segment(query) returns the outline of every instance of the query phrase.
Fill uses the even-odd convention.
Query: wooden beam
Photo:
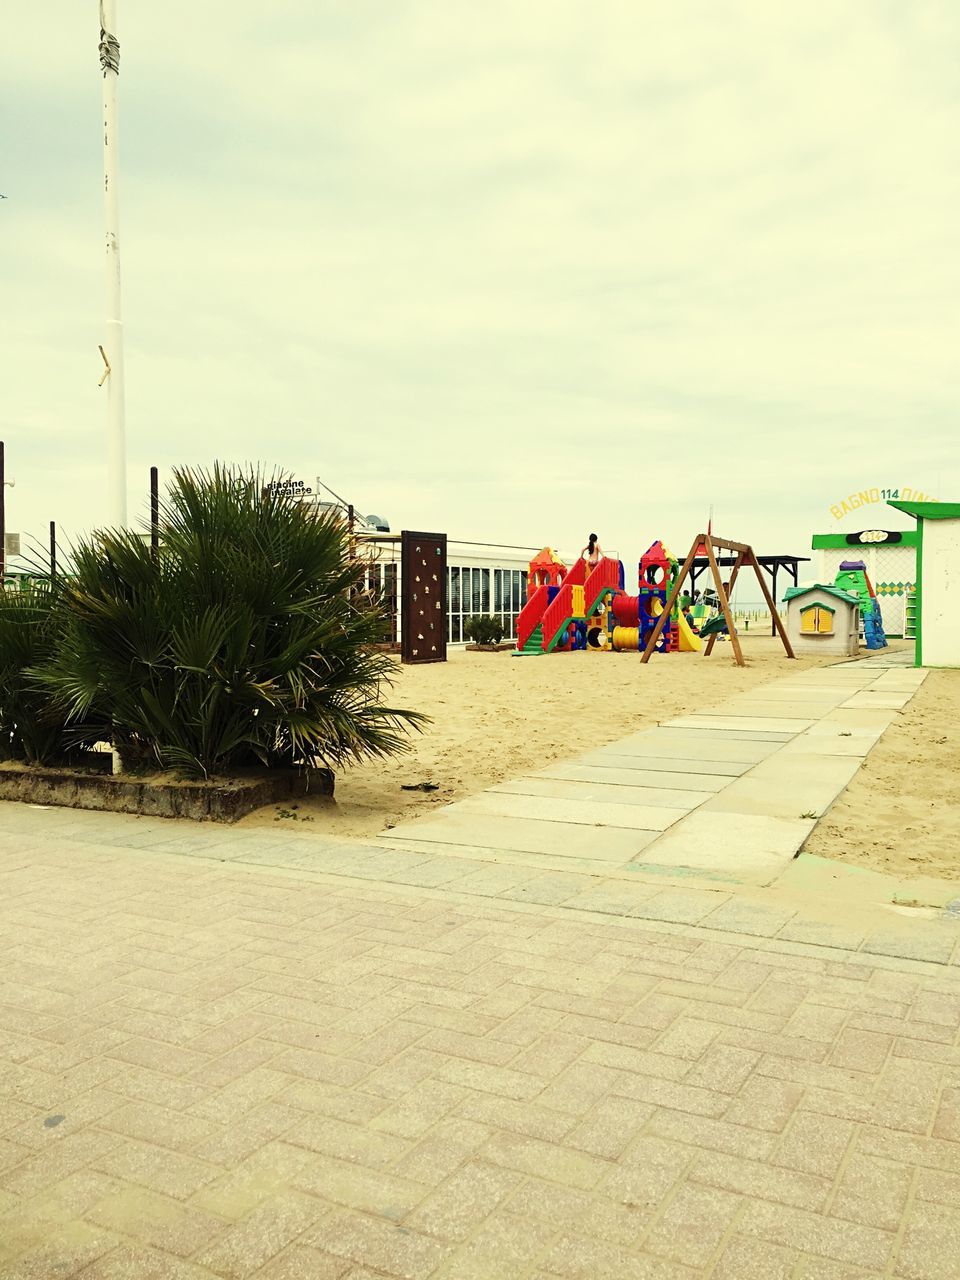
[[[720,538],[711,534],[711,541],[713,546],[736,552],[746,552],[750,550],[749,545]]]
[[[690,552],[687,557],[676,578],[663,609],[651,633],[641,657],[641,663],[647,663],[663,630],[676,602],[683,584],[696,556],[696,551],[700,541],[707,535],[699,535],[692,544]],[[643,596],[641,592],[638,602],[638,611],[642,608]],[[638,624],[642,620],[638,616]]]
[[[728,598],[731,596],[734,588],[739,570],[743,563],[744,557],[742,553],[737,556],[734,563],[731,575],[728,581]],[[705,656],[710,656],[718,637],[718,632],[713,632],[708,638],[707,646],[705,650]]]
[[[745,666],[744,660],[727,596],[713,550],[713,541],[710,535],[706,535],[704,541],[712,574],[726,624],[730,641],[732,645],[736,661],[739,666]],[[708,647],[704,655],[709,656],[716,636],[710,635],[708,642]],[[734,567],[735,573],[738,569],[743,557],[743,552]]]
[[[778,612],[776,604],[767,587],[761,568],[753,551],[749,549],[749,559],[756,573],[764,598],[769,609],[775,627],[783,643],[788,658],[795,658],[795,654]]]

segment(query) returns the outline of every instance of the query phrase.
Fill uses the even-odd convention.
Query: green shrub
[[[469,617],[464,626],[464,633],[468,639],[479,645],[499,645],[504,635],[504,627],[501,619],[497,616],[482,615]]]
[[[155,557],[138,532],[102,532],[74,550],[71,576],[62,583],[56,653],[39,669],[38,676],[79,735],[112,741],[127,768],[174,767],[189,776],[208,776],[255,764],[329,766],[406,750],[406,730],[423,726],[426,717],[385,705],[382,698],[393,665],[388,657],[371,649],[382,630],[382,614],[367,601],[354,599],[360,568],[349,561],[347,531],[336,514],[319,512],[265,485],[265,477],[217,465],[212,472],[179,470],[161,510],[159,551]]]
[[[56,592],[48,583],[34,581],[19,589],[15,586],[0,587],[0,757],[50,765],[65,754],[64,716],[56,714],[45,691],[32,674],[32,668],[49,660],[54,651],[56,632],[54,612]]]

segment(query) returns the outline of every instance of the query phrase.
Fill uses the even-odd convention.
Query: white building
[[[448,539],[446,593],[447,643],[452,646],[467,643],[463,626],[472,615],[491,615],[501,619],[506,640],[516,639],[515,620],[526,602],[528,561],[541,549],[516,547]],[[391,623],[390,641],[400,642],[401,547],[399,534],[363,531],[357,536],[358,549],[371,560],[366,582],[373,591],[381,592]]]
[[[917,519],[917,610],[916,665],[932,667],[960,667],[960,503],[893,501],[890,505]]]

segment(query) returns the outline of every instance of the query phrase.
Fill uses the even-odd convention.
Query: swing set
[[[746,665],[735,626],[729,599],[742,566],[746,565],[753,568],[776,631],[782,642],[788,659],[796,657],[752,547],[747,544],[726,540],[704,532],[695,538],[688,555],[676,577],[666,602],[648,639],[641,658],[641,663],[647,663],[656,646],[667,619],[671,616],[683,585],[697,557],[706,555],[716,591],[722,615],[701,630],[701,636],[707,637],[703,653],[705,657],[711,654],[719,633],[725,628],[729,636],[736,664],[742,667]],[[728,585],[723,584],[715,553],[715,548],[737,554]]]

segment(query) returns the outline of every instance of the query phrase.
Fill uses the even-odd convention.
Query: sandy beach
[[[434,722],[421,734],[412,735],[410,753],[389,761],[375,761],[346,769],[337,776],[335,801],[302,802],[294,818],[279,818],[285,825],[311,818],[310,832],[366,839],[431,807],[445,804],[525,771],[571,757],[592,746],[604,745],[662,720],[701,709],[805,667],[823,664],[811,659],[787,659],[779,642],[768,636],[741,635],[747,666],[737,667],[727,644],[718,644],[709,659],[696,654],[656,655],[644,666],[636,654],[563,654],[517,659],[508,650],[497,653],[450,650],[448,663],[397,668],[391,703],[428,713]],[[246,819],[245,825],[273,824],[277,810],[264,809]],[[435,791],[402,790],[423,783],[435,784]]]
[[[805,667],[823,665],[812,659],[787,660],[779,643],[768,636],[743,636],[747,667],[737,668],[727,647],[719,645],[709,660],[693,654],[657,656],[645,667],[634,654],[561,655],[519,659],[510,654],[451,650],[446,664],[403,667],[398,662],[391,702],[428,713],[433,724],[410,738],[410,752],[394,759],[349,767],[338,774],[335,800],[305,800],[295,808],[266,808],[244,819],[244,826],[282,825],[287,829],[361,839],[371,838],[400,822],[514,776],[553,763],[671,717],[701,709]],[[915,699],[899,714],[848,787],[812,833],[804,851],[901,877],[920,876],[956,879],[960,862],[960,812],[956,781],[960,767],[960,672],[932,671]]]
[[[803,851],[900,876],[925,876],[956,880],[960,873],[960,670],[931,670],[914,699],[900,713],[865,760],[864,765],[813,832]]]

